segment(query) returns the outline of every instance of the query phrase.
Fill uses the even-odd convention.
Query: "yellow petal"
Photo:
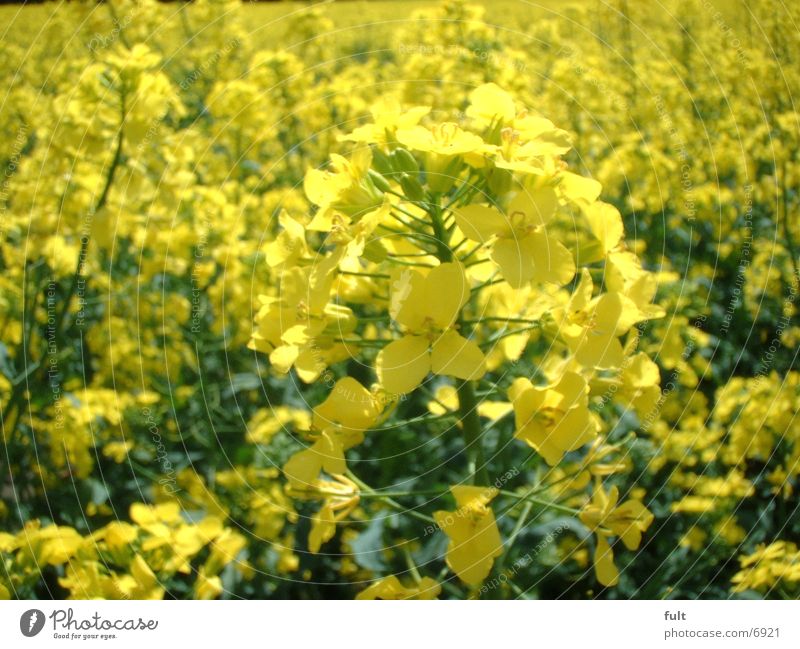
[[[390,314],[395,321],[403,325],[412,331],[418,330],[422,325],[426,316],[426,300],[425,277],[417,270],[405,269],[394,276],[391,286],[391,294],[389,308]]]
[[[447,331],[435,341],[432,347],[430,361],[432,370],[435,374],[454,377],[467,380],[476,380],[482,377],[486,371],[485,357],[477,344],[463,337],[452,329]]]
[[[540,454],[550,466],[555,466],[560,462],[564,454],[563,448],[558,445],[553,437],[547,430],[547,429],[534,420],[522,426],[518,426],[514,434],[514,437],[523,441]]]
[[[569,250],[552,235],[548,235],[546,231],[537,231],[532,233],[520,242],[521,247],[532,257],[534,269],[534,279],[539,282],[563,285],[572,280],[576,269],[573,257]]]
[[[470,104],[466,111],[469,117],[482,119],[488,122],[497,119],[505,123],[510,122],[517,115],[513,97],[494,83],[486,83],[474,89],[469,96]]]
[[[591,301],[594,285],[588,269],[584,268],[581,271],[580,278],[577,286],[570,299],[569,310],[573,312],[585,309]]]
[[[614,562],[613,552],[604,536],[598,536],[594,559],[595,570],[598,581],[605,586],[615,586],[618,582],[619,574]]]
[[[587,330],[583,337],[575,354],[577,361],[586,367],[594,367],[602,369],[610,369],[620,367],[624,361],[624,352],[621,344],[618,339],[611,334]]]
[[[401,394],[412,391],[425,379],[431,368],[430,352],[427,339],[420,336],[406,336],[398,340],[394,341],[382,349],[376,360],[376,369],[380,382],[387,391],[396,394]]]
[[[344,377],[337,382],[324,402],[314,408],[313,413],[313,424],[316,429],[323,430],[334,427],[341,431],[351,432],[364,431],[372,426],[380,413],[380,409],[371,392],[365,388],[355,379],[351,377]]]
[[[641,542],[642,534],[650,525],[654,518],[652,514],[640,501],[635,500],[631,500],[618,507],[613,513],[613,518],[616,519],[611,526],[613,531],[620,537],[626,547],[630,550],[636,550],[639,546]]]
[[[632,282],[645,273],[641,265],[641,261],[634,252],[627,250],[612,251],[608,256],[606,265],[607,273],[605,280],[610,290],[619,291],[623,291],[625,286]]]
[[[208,576],[200,571],[193,587],[196,600],[209,600],[217,598],[223,591],[223,586],[220,577],[216,576]]]
[[[535,389],[532,383],[527,377],[517,377],[512,383],[508,391],[508,396],[516,409],[518,401],[522,400],[529,391]]]
[[[584,377],[574,372],[565,372],[558,382],[554,387],[554,391],[559,395],[558,407],[563,411],[565,411],[580,403],[586,404],[588,399],[588,385]]]
[[[308,487],[318,476],[320,472],[322,464],[322,460],[320,456],[308,449],[296,453],[284,464],[283,471],[286,477],[292,486],[302,489]]]
[[[633,387],[642,388],[657,386],[660,384],[660,372],[657,364],[650,359],[645,352],[640,352],[631,357],[630,362],[624,373],[625,383]]]
[[[547,440],[563,452],[576,450],[589,442],[594,438],[597,432],[595,422],[587,407],[578,407],[570,409],[552,430]]]
[[[288,373],[297,357],[299,353],[299,349],[293,345],[282,345],[276,348],[270,353],[269,357],[271,365],[280,373]]]
[[[372,584],[356,596],[356,600],[372,600],[376,599],[389,600],[417,599],[424,600],[436,599],[441,591],[441,586],[435,581],[427,577],[421,579],[416,586],[405,587],[396,576],[390,575]]]
[[[287,262],[295,260],[307,252],[305,241],[305,231],[302,225],[294,219],[284,210],[279,216],[279,222],[283,229],[276,239],[265,246],[266,260],[270,267],[279,266]]]
[[[470,205],[454,211],[455,220],[465,237],[477,242],[485,242],[493,236],[504,234],[508,236],[511,231],[509,218],[491,207],[480,205]]]
[[[470,485],[454,485],[449,488],[460,510],[470,509],[474,510],[483,508],[497,496],[499,492],[496,487],[489,487]]]
[[[335,200],[342,189],[346,188],[349,183],[348,179],[342,174],[337,174],[317,169],[309,169],[306,173],[304,180],[304,186],[305,194],[312,203],[316,205],[324,205]]]
[[[407,591],[396,576],[391,575],[375,582],[356,595],[356,600],[373,600],[377,599],[388,600],[392,600],[405,599]]]
[[[514,219],[516,213],[524,216],[524,221],[527,225],[542,226],[548,223],[555,213],[558,203],[558,197],[553,188],[545,186],[531,191],[522,189],[511,202],[508,212],[510,218]]]
[[[499,266],[503,277],[510,286],[517,289],[521,288],[530,282],[534,276],[534,269],[533,260],[529,255],[527,250],[523,250],[520,240],[512,238],[503,238],[495,242],[491,255],[492,260]]]
[[[334,535],[336,530],[335,519],[335,513],[332,509],[332,504],[326,502],[322,507],[312,518],[308,541],[309,551],[313,554],[317,554],[323,544],[331,539]]]
[[[595,180],[588,178],[569,172],[564,171],[560,175],[560,181],[558,188],[563,196],[583,207],[586,207],[598,198],[602,189],[602,185]]]
[[[618,245],[624,234],[624,229],[621,215],[617,209],[612,205],[602,202],[596,202],[587,209],[587,217],[592,234],[599,240],[604,253],[608,253]]]
[[[397,137],[398,141],[410,149],[422,151],[427,151],[434,147],[434,138],[432,132],[421,126],[417,125],[410,128],[397,129]]]
[[[316,480],[323,469],[329,474],[336,475],[345,473],[347,468],[344,453],[344,447],[338,436],[332,433],[324,432],[316,442],[310,447],[293,455],[286,463],[283,468],[284,473],[292,486],[302,489],[306,488]]]
[[[585,312],[587,323],[591,323],[578,336],[568,342],[575,351],[577,361],[587,367],[597,367],[603,369],[617,368],[622,365],[624,358],[624,351],[617,337],[631,320],[623,316],[623,299],[618,293],[607,293],[596,299],[593,304]]]
[[[492,420],[497,420],[504,416],[512,410],[512,406],[509,402],[493,401],[482,401],[478,408],[478,413],[482,416]]]
[[[428,577],[423,577],[417,587],[418,592],[417,599],[422,600],[432,600],[437,598],[441,592],[441,585],[433,579]]]
[[[474,517],[461,511],[451,512],[435,512],[434,517],[438,525],[450,538],[447,554],[447,564],[458,575],[461,580],[470,585],[478,585],[490,574],[493,564],[494,558],[502,554],[503,548],[501,537],[492,511],[488,510],[482,516]]]
[[[452,326],[464,304],[470,299],[470,287],[462,265],[458,263],[443,263],[430,271],[425,280],[425,308],[428,316],[442,329],[446,329]]]
[[[345,473],[347,469],[344,454],[344,447],[338,435],[327,432],[323,432],[320,439],[314,444],[313,450],[322,456],[322,467],[329,475],[340,475]]]
[[[326,368],[326,364],[320,356],[319,351],[312,348],[307,348],[299,354],[294,364],[295,371],[300,379],[305,383],[312,383],[321,375],[322,371]]]

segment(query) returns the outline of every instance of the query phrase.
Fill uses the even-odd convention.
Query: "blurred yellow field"
[[[0,477],[0,598],[144,599],[285,598],[311,599],[796,598],[800,595],[800,400],[798,294],[800,287],[800,118],[793,102],[800,85],[800,11],[777,0],[745,2],[484,2],[163,3],[116,0],[0,7],[0,268],[0,408],[3,444]]]

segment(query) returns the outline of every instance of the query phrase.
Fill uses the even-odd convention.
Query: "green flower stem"
[[[429,210],[431,217],[438,252],[436,253],[439,260],[444,263],[452,261],[452,252],[449,246],[449,237],[445,228],[442,216],[442,212],[438,199],[430,203]]]
[[[472,288],[470,292],[477,292],[489,286],[495,285],[501,283],[505,281],[504,279],[490,279]]]
[[[459,400],[459,415],[463,430],[465,443],[469,460],[469,472],[472,484],[483,485],[489,485],[487,469],[481,442],[481,426],[477,410],[478,403],[475,391],[475,384],[471,381],[464,381],[456,388]]]
[[[363,272],[345,271],[340,270],[337,272],[341,275],[353,276],[368,277],[382,279],[389,279],[390,275],[387,274]]]
[[[92,219],[105,206],[118,169],[121,165],[123,154],[123,137],[126,113],[126,96],[124,90],[120,95],[120,121],[114,153],[107,172],[104,185],[98,200],[91,208],[87,216]],[[56,341],[60,342],[64,332],[70,305],[82,275],[82,265],[87,255],[90,238],[89,233],[85,233],[82,237],[76,262],[76,267],[61,309],[57,314],[53,331]],[[0,429],[6,438],[11,438],[16,430],[22,411],[21,403],[24,393],[28,388],[28,379],[41,365],[36,365],[33,373],[24,375],[23,380],[13,386],[11,395],[0,417]],[[35,311],[36,303],[34,298],[33,305],[33,310],[30,315],[30,322],[35,322],[36,315]],[[32,345],[32,334],[27,343]]]
[[[574,508],[547,501],[534,497],[530,492],[527,494],[521,495],[515,492],[500,490],[499,494],[503,496],[516,498],[518,502],[532,502],[546,508],[552,509],[573,515],[578,514],[581,510]]]
[[[488,322],[500,322],[513,323],[532,324],[537,324],[539,321],[524,318],[506,317],[498,317],[487,317],[471,320],[462,320],[462,324],[482,324]]]
[[[417,257],[427,257],[431,255],[431,253],[426,251],[427,252],[411,253],[388,253],[387,256],[389,258],[394,258]]]
[[[526,595],[526,591],[524,591],[516,584],[510,579],[509,579],[507,583],[517,596],[517,598],[522,599],[532,599]]]
[[[423,219],[413,214],[399,205],[393,205],[392,208],[398,211],[418,223],[422,226],[427,228],[429,225],[429,223]]]
[[[394,257],[390,259],[391,263],[403,266],[413,267],[420,268],[432,268],[435,266],[428,264],[413,262],[408,261]]]
[[[533,502],[527,500],[512,532],[507,541],[508,550],[510,549],[517,537],[521,532],[523,528],[524,528],[533,506]],[[502,567],[502,561],[505,557],[505,555],[503,556],[497,567]]]
[[[124,91],[120,93],[120,105],[121,121],[119,127],[115,149],[101,194],[96,203],[92,208],[88,216],[93,220],[98,212],[105,206],[118,169],[121,164],[123,154],[124,130],[126,111],[126,95]],[[77,287],[78,283],[81,278],[82,266],[87,255],[90,238],[89,233],[82,236],[78,255],[76,269],[66,297],[64,297],[62,311],[57,315],[56,334],[60,333],[69,311],[69,307]]]
[[[466,238],[464,238],[458,243],[452,247],[451,252],[454,253],[456,252],[470,240]]]
[[[457,387],[457,393],[459,401],[459,418],[461,422],[468,459],[468,465],[469,481],[473,484],[488,485],[488,473],[481,443],[481,425],[477,410],[478,402],[475,392],[475,383],[471,381],[463,381]],[[449,236],[446,231],[442,217],[442,211],[438,198],[430,204],[430,212],[439,250],[438,258],[444,263],[452,261],[453,257],[452,252],[449,247]]]
[[[488,340],[481,346],[484,347],[492,345],[502,339],[538,328],[541,325],[536,324],[530,326],[524,327],[503,333]]]
[[[423,386],[420,386],[419,389],[433,402],[440,406],[444,410],[448,413],[452,413],[452,409],[437,398],[434,393]]]
[[[524,506],[509,537],[504,545],[503,553],[497,561],[494,567],[497,574],[502,574],[505,563],[510,552],[518,536],[524,528],[533,507],[533,501],[526,501]]]
[[[431,517],[416,511],[415,509],[407,507],[396,501],[391,497],[383,495],[373,489],[368,485],[362,481],[348,469],[346,474],[362,491],[361,497],[373,497],[382,499],[388,505],[397,510],[408,514],[413,517],[426,523],[436,525],[435,520]]]
[[[471,198],[479,188],[482,179],[480,175],[473,175],[471,174],[462,184],[445,207],[446,210],[449,210],[464,198]]]
[[[411,213],[400,205],[398,204],[392,204],[392,209],[396,209],[418,222],[425,227],[429,227],[429,223],[423,219]],[[420,206],[403,194],[397,192],[390,189],[384,192],[390,194],[402,199],[404,202],[413,204],[418,207]]]
[[[366,347],[382,347],[386,345],[392,341],[374,340],[350,339],[334,339],[333,338],[334,342],[345,344],[356,345]]]
[[[429,490],[427,491],[383,491],[365,492],[361,494],[361,498],[389,498],[408,497],[419,496],[442,495],[446,493],[441,490]],[[336,492],[331,492],[330,495],[337,495]],[[320,491],[319,492],[324,494],[328,492]]]
[[[419,417],[397,422],[393,422],[392,427],[403,427],[423,423],[431,423],[456,416],[456,413],[452,412],[447,412],[439,415],[424,415]]]
[[[411,575],[414,579],[417,584],[421,583],[422,578],[412,557],[411,553],[405,544],[402,549],[407,566]]]
[[[383,224],[378,226],[380,230],[383,230],[392,234],[414,240],[420,241],[424,243],[429,243],[431,237],[420,234],[415,231],[409,232],[405,232]],[[419,245],[420,249],[424,246]]]
[[[481,242],[475,246],[468,252],[464,256],[459,259],[463,263],[472,256],[483,248],[485,247],[485,243]]]
[[[390,212],[390,216],[403,226],[414,232],[420,232],[413,224],[408,222],[398,215],[393,212]]]

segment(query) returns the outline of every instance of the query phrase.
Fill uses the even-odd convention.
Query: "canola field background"
[[[779,0],[721,3],[706,0],[545,2],[355,2],[247,4],[201,0],[188,4],[116,0],[101,4],[74,2],[0,9],[0,433],[0,598],[143,599],[179,598],[416,599],[453,598],[795,598],[800,596],[800,375],[796,368],[800,339],[800,118],[794,100],[800,88],[800,10]]]

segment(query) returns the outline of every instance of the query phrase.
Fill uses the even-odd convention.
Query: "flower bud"
[[[417,161],[409,151],[403,148],[397,148],[391,155],[393,168],[397,171],[403,172],[407,174],[416,175],[419,171],[419,167]]]
[[[406,197],[413,201],[418,202],[424,200],[425,194],[423,187],[416,178],[404,173],[400,178],[400,184]]]
[[[390,191],[391,188],[388,182],[383,175],[371,168],[368,173],[369,177],[372,181],[374,185],[379,191],[384,192]]]
[[[372,168],[384,176],[391,176],[394,172],[394,171],[390,157],[378,148],[372,148]]]

